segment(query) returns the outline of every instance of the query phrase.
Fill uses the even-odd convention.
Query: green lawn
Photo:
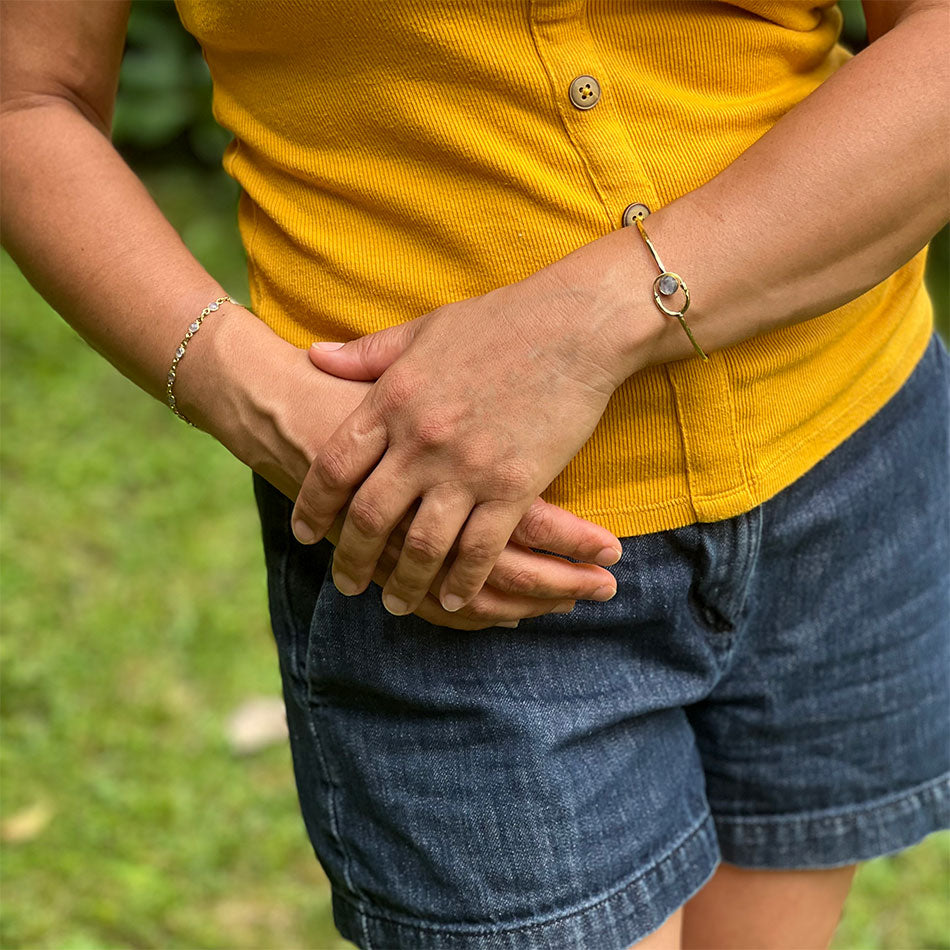
[[[3,846],[1,947],[94,948],[332,948],[349,946],[332,927],[327,884],[312,854],[298,813],[288,750],[282,745],[245,758],[233,755],[225,739],[225,719],[249,696],[278,696],[279,677],[267,619],[263,563],[248,471],[206,436],[187,427],[111,369],[45,306],[4,253],[0,259],[2,290],[2,667],[2,801],[6,819],[28,809],[19,840]],[[906,852],[862,866],[835,944],[836,948],[950,948],[946,885],[950,835],[941,834]],[[247,300],[231,190],[193,176],[151,173],[149,185],[196,255],[240,299]]]

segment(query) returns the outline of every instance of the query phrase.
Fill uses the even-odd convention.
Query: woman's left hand
[[[363,400],[329,438],[315,458],[298,495],[293,515],[295,535],[306,544],[324,536],[348,501],[349,506],[334,556],[337,585],[346,593],[361,593],[368,585],[391,532],[418,498],[420,503],[382,597],[389,611],[409,614],[421,603],[457,538],[459,551],[441,586],[440,599],[446,610],[458,610],[478,593],[521,517],[591,435],[621,377],[606,340],[595,331],[602,318],[549,268],[481,296],[445,305],[415,320],[364,337],[336,349],[312,347],[310,360],[323,371],[348,378],[379,379]]]

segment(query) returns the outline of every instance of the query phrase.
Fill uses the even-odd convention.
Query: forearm
[[[168,364],[189,323],[208,301],[225,292],[194,258],[107,138],[67,101],[50,97],[34,105],[5,111],[2,118],[3,243],[35,288],[87,341],[137,384],[157,398],[163,398]]]
[[[3,243],[32,284],[78,333],[137,385],[164,401],[167,375],[175,350],[190,324],[205,305],[226,291],[196,260],[106,136],[69,102],[46,96],[29,106],[6,107],[2,117]],[[267,398],[260,378],[266,367],[281,364],[289,376],[298,365],[301,379],[321,384],[302,352],[279,338],[249,311],[227,304],[203,323],[181,363],[175,392],[185,412],[253,466],[255,449],[237,430],[257,426],[261,437],[266,437],[264,418],[250,419],[255,404]],[[301,479],[308,463],[302,455],[297,464]],[[262,392],[243,391],[242,379]]]
[[[950,57],[946,56],[950,31],[948,6],[915,11],[848,62],[713,179],[645,218],[644,224],[666,267],[682,275],[692,294],[687,320],[707,353],[838,308],[881,282],[917,253],[950,218],[950,112]],[[605,345],[604,358],[617,368],[618,381],[652,363],[693,356],[694,351],[676,320],[662,316],[652,300],[651,284],[659,271],[635,226],[609,233],[550,266],[557,279],[599,316],[595,323]],[[683,302],[679,291],[667,305],[675,310]]]

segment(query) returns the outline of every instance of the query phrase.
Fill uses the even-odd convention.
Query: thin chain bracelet
[[[690,303],[689,291],[683,279],[677,274],[666,270],[660,259],[652,242],[648,236],[639,217],[635,217],[635,222],[640,233],[647,245],[661,273],[654,279],[653,286],[654,300],[657,306],[665,315],[674,317],[678,320],[696,351],[707,362],[708,358],[694,337],[684,317]],[[660,299],[661,295],[670,296],[675,293],[678,288],[682,288],[685,295],[685,302],[680,310],[674,311],[667,308]]]
[[[167,378],[166,396],[168,405],[177,416],[190,426],[195,427],[193,423],[177,408],[175,396],[173,390],[178,365],[185,354],[189,341],[200,328],[204,318],[214,311],[218,310],[221,304],[227,302],[235,302],[228,295],[224,295],[206,306],[195,320],[189,325],[187,333],[176,350]]]

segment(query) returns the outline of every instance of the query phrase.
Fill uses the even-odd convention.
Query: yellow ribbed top
[[[175,0],[184,26],[200,41],[214,81],[214,116],[235,135],[224,155],[224,168],[242,187],[238,219],[248,259],[252,310],[279,334],[301,348],[318,339],[348,340],[516,281],[620,226],[623,210],[633,201],[657,210],[712,178],[852,56],[838,41],[843,17],[833,0],[745,0],[741,2],[576,0],[489,2],[482,0]],[[831,313],[742,342],[700,360],[653,366],[629,378],[616,392],[594,434],[543,496],[624,536],[730,517],[754,507],[791,483],[859,427],[897,391],[922,354],[933,329],[932,306],[923,283],[926,247],[884,282]],[[580,74],[597,78],[602,96],[592,110],[575,109],[567,92]]]

